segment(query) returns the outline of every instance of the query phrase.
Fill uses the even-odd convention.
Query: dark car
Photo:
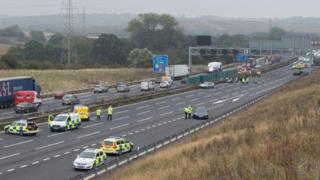
[[[129,86],[125,83],[121,82],[119,82],[118,84],[117,82],[117,87],[116,88],[118,93],[121,92],[129,92],[130,90]]]
[[[75,95],[65,95],[62,99],[62,105],[72,105],[79,104],[80,102],[79,98]]]
[[[196,119],[207,119],[209,118],[208,111],[206,107],[200,106],[201,107],[197,107],[197,108],[194,114],[193,113],[193,118]]]
[[[20,103],[16,105],[15,110],[16,113],[24,113],[37,112],[38,110],[38,106],[36,104],[30,103],[24,102],[26,103]]]
[[[96,85],[93,91],[95,93],[104,93],[108,92],[109,88],[105,86],[101,85]]]
[[[60,91],[56,92],[54,95],[54,99],[62,99],[64,97],[65,93],[66,92]]]

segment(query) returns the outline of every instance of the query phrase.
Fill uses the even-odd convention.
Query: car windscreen
[[[201,115],[206,115],[207,113],[207,109],[204,107],[200,107],[196,109],[196,114]]]
[[[67,118],[68,117],[63,115],[59,115],[55,117],[54,120],[55,121],[65,121]]]
[[[108,146],[112,146],[113,145],[113,141],[104,141],[104,144]]]
[[[92,152],[84,152],[86,151],[82,152],[79,156],[81,158],[87,158],[94,159],[96,155],[96,153]]]
[[[71,99],[73,97],[71,96],[64,96],[63,99],[68,100],[66,99]]]

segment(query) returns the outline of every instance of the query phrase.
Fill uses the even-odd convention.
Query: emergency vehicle
[[[101,142],[101,144],[100,148],[104,153],[109,154],[115,154],[120,155],[127,152],[131,152],[133,149],[133,143],[128,141],[127,139],[118,137],[109,137]]]
[[[89,107],[84,105],[76,105],[74,108],[74,113],[80,114],[79,115],[82,121],[83,120],[88,121],[90,120],[89,111]]]
[[[38,125],[33,121],[29,120],[22,119],[20,120],[15,121],[9,125],[6,125],[4,128],[4,132],[10,134],[15,134],[23,136],[24,135],[36,135],[39,131]]]
[[[91,148],[85,150],[77,156],[73,163],[73,168],[77,170],[89,170],[104,163],[107,158],[106,154],[101,150],[97,149],[91,149]]]
[[[60,114],[55,117],[54,117],[51,115],[49,115],[48,120],[48,124],[52,132],[55,131],[65,131],[74,129],[78,129],[81,125],[81,120],[80,116],[76,113],[63,113],[65,114]]]

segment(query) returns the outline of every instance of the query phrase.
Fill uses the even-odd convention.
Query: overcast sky
[[[316,17],[320,17],[320,0],[240,0],[162,0],[73,0],[78,12],[81,12],[83,7],[86,7],[87,13],[135,13],[133,14],[150,12],[167,13],[174,15],[195,16],[208,15],[212,15],[228,17],[251,17],[255,18],[268,17],[289,17],[293,16]],[[9,16],[22,16],[56,14],[61,14],[65,5],[67,0],[0,0],[0,16],[6,15]]]

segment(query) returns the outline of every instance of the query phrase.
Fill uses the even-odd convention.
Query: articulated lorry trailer
[[[19,91],[33,91],[37,92],[37,95],[40,96],[41,89],[40,85],[36,82],[34,78],[30,76],[21,76],[17,77],[0,78],[0,108],[7,108],[12,106],[15,104],[15,100],[16,92]]]

